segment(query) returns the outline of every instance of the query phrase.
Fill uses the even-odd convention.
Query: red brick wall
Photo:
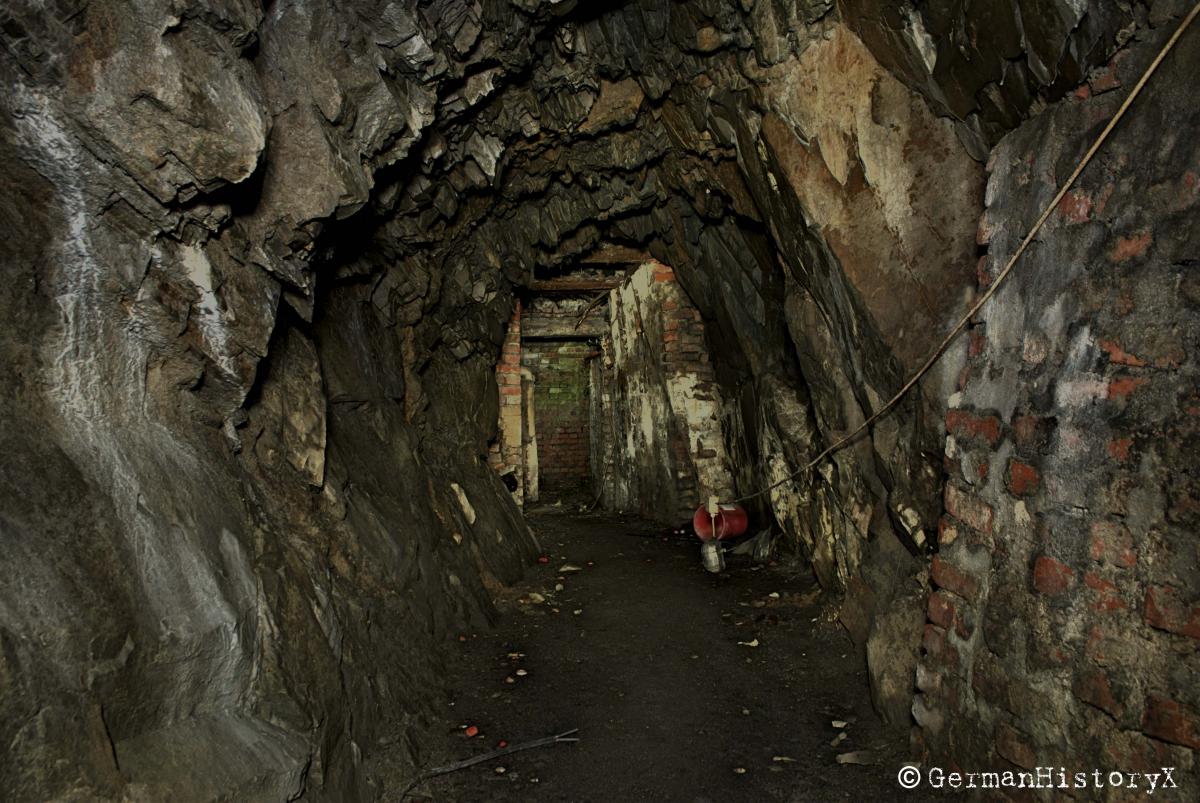
[[[1200,739],[1200,485],[1194,473],[1200,442],[1200,284],[1195,277],[1195,222],[1200,203],[1194,168],[1200,150],[1195,143],[1146,161],[1161,139],[1166,103],[1181,103],[1200,57],[1193,53],[1188,64],[1165,62],[1161,80],[1082,176],[1072,194],[1053,214],[1009,282],[981,313],[962,348],[964,361],[947,420],[945,508],[934,563],[914,712],[931,755],[973,769],[1048,766],[1132,771],[1195,767]],[[1004,138],[991,161],[990,201],[978,238],[989,250],[980,265],[981,288],[991,282],[1082,147],[1083,134],[1115,110],[1115,94],[1058,104]]]
[[[534,402],[542,499],[552,501],[557,496],[591,493],[591,476],[589,456],[589,372],[585,357],[596,351],[594,346],[582,341],[527,341],[523,347],[523,365],[533,373],[535,383]]]

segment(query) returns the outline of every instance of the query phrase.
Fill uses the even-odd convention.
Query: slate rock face
[[[498,412],[493,371],[517,292],[600,248],[637,247],[669,265],[703,318],[725,409],[726,447],[740,493],[783,479],[882,405],[961,310],[975,278],[975,214],[983,208],[981,161],[1007,130],[1068,94],[1112,88],[1109,56],[1156,38],[1179,4],[1155,2],[1132,17],[1118,3],[999,3],[989,16],[941,2],[875,16],[869,3],[642,1],[594,6],[558,1],[153,2],[17,3],[0,10],[0,173],[3,177],[0,381],[0,690],[0,784],[13,799],[150,797],[365,798],[380,793],[379,778],[416,765],[446,640],[489,619],[489,586],[515,578],[536,547],[509,494],[485,463]],[[947,402],[959,377],[944,365],[893,415],[820,468],[753,502],[755,516],[777,522],[826,585],[870,628],[867,581],[913,582],[877,566],[895,542],[920,555],[939,523]],[[1186,639],[1192,577],[1146,577],[1148,627]],[[1166,739],[1169,683],[1124,712]],[[989,197],[987,226],[1013,237],[1039,198],[1027,198],[1008,215]],[[1110,250],[1133,259],[1167,235],[1130,230]],[[1019,393],[1015,375],[978,391],[1004,412]],[[990,742],[992,719],[968,712],[963,738]],[[1174,481],[1170,516],[1186,518],[1191,491]],[[1027,606],[994,598],[997,618]],[[1029,346],[1059,355],[1050,336]]]
[[[1172,2],[1156,3],[1148,10],[1117,3],[1073,2],[1069,0],[1029,0],[974,6],[942,2],[925,3],[899,2],[882,8],[865,0],[851,0],[845,4],[846,22],[888,69],[927,98],[934,109],[958,121],[958,131],[965,147],[981,161],[998,139],[1046,102],[1055,102],[1087,80],[1092,69],[1104,64],[1130,37],[1137,24],[1152,16],[1155,24],[1171,15]]]
[[[280,799],[303,793],[337,799],[371,796],[366,766],[382,759],[405,766],[438,683],[439,645],[461,630],[486,624],[491,605],[483,584],[514,579],[535,546],[507,493],[482,462],[496,404],[487,380],[509,294],[497,280],[485,301],[441,290],[440,262],[395,301],[371,291],[392,259],[347,232],[348,255],[317,237],[367,203],[377,168],[404,155],[426,119],[420,105],[392,92],[436,95],[436,86],[382,72],[409,68],[357,44],[371,27],[326,8],[279,6],[265,20],[254,4],[188,8],[110,3],[71,12],[16,5],[5,10],[9,52],[4,61],[5,221],[4,257],[6,319],[24,329],[5,338],[4,440],[12,455],[4,470],[3,677],[0,729],[6,752],[0,782],[13,799],[146,797]],[[437,352],[469,308],[446,362]],[[467,521],[454,486],[474,505],[474,521]],[[317,294],[316,265],[327,273]]]

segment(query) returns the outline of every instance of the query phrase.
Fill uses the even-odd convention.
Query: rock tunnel
[[[0,310],[7,323],[0,345],[0,787],[6,800],[817,800],[869,794],[1125,800],[1144,793],[1194,801],[1200,787],[1200,272],[1200,122],[1193,85],[1200,68],[1200,27],[1187,0],[836,0],[209,0],[13,0],[0,9]],[[766,564],[732,554],[726,572],[709,576],[683,523],[711,496],[740,502],[774,549]],[[484,758],[497,745],[577,729],[579,741]],[[475,756],[479,764],[434,777],[428,770]]]

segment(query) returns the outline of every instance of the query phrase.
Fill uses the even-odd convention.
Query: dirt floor
[[[579,741],[515,753],[415,785],[407,799],[449,801],[805,801],[900,797],[895,775],[906,757],[907,734],[887,731],[871,709],[865,666],[844,631],[829,618],[810,573],[798,566],[756,566],[747,558],[734,558],[723,575],[709,575],[700,565],[697,542],[683,537],[665,538],[662,527],[627,518],[542,513],[530,519],[550,562],[532,568],[524,586],[515,590],[496,631],[467,636],[449,680],[445,744],[429,746],[444,764],[540,737],[577,729]],[[847,755],[866,764],[840,763]]]

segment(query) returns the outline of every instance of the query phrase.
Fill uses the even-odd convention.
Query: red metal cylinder
[[[748,515],[745,509],[737,505],[720,505],[714,521],[702,504],[697,510],[693,518],[693,527],[698,537],[703,541],[711,540],[713,536],[713,526],[715,522],[717,539],[722,540],[738,537],[746,532],[748,525]]]

